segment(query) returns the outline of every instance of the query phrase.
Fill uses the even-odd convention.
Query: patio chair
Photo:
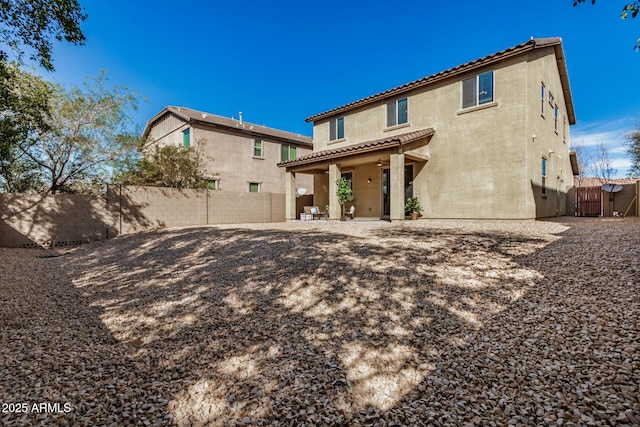
[[[350,219],[355,219],[355,207],[353,204],[350,209],[345,214],[345,216],[349,216],[352,218]]]

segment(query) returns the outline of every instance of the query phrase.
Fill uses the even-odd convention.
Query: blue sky
[[[54,54],[55,73],[37,72],[65,84],[81,83],[86,75],[97,75],[102,67],[108,71],[110,82],[136,89],[149,100],[142,103],[134,121],[141,126],[166,105],[183,106],[231,117],[242,111],[244,120],[311,136],[312,128],[303,119],[332,108],[527,41],[531,37],[562,36],[578,123],[571,128],[572,140],[593,146],[602,141],[609,147],[620,177],[629,165],[622,148],[626,134],[640,122],[640,54],[631,49],[640,35],[640,18],[623,20],[619,17],[624,1],[598,1],[594,6],[588,2],[574,8],[572,0],[544,0],[535,2],[479,1],[436,2],[432,1],[281,1],[255,2],[111,0],[107,2],[80,0],[89,16],[83,27],[88,42],[82,47],[56,43]]]

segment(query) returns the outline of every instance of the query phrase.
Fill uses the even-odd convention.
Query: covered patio
[[[341,219],[341,208],[337,196],[337,182],[342,176],[351,180],[355,198],[346,204],[355,206],[357,217],[384,218],[393,221],[401,221],[405,219],[405,202],[407,190],[412,191],[415,180],[429,160],[429,143],[435,132],[435,128],[430,127],[424,129],[351,145],[311,153],[294,159],[279,163],[278,166],[286,168],[286,221],[297,219],[296,204],[296,174],[310,174],[314,176],[314,204],[321,207],[329,205],[329,220],[337,220]]]

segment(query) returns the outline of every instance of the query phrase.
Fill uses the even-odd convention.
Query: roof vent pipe
[[[242,124],[242,113],[240,110],[239,115],[239,120]]]

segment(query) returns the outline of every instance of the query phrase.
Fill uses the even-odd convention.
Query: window
[[[494,100],[494,88],[493,71],[491,71],[462,81],[462,108],[468,108],[493,102]]]
[[[408,123],[408,98],[402,98],[397,100],[387,103],[387,127],[390,127],[402,124]]]
[[[190,139],[190,129],[185,129],[183,132],[183,148],[185,149],[189,149],[191,140]]]
[[[206,183],[206,188],[209,190],[218,190],[219,188],[219,181],[217,180],[207,180]]]
[[[541,194],[546,197],[546,185],[547,165],[547,159],[543,157],[542,160],[542,169],[541,190]]]
[[[259,139],[254,139],[253,148],[253,156],[258,158],[262,158],[264,157],[263,150],[263,141]]]
[[[249,192],[255,193],[259,193],[260,191],[260,183],[258,182],[250,182],[249,185]]]
[[[297,157],[297,147],[283,144],[281,146],[281,161],[285,161],[289,160],[294,159]]]
[[[555,99],[551,92],[549,92],[549,103],[553,108],[555,105]]]
[[[558,117],[559,109],[557,105],[554,105],[554,128],[557,134],[558,130]]]
[[[544,116],[544,112],[545,96],[545,87],[544,83],[541,83],[541,115]]]
[[[352,191],[350,197],[349,196],[349,201],[353,201],[354,199],[353,186],[353,172],[343,172],[345,173],[341,173],[341,178],[344,178],[347,182],[349,186]]]
[[[344,138],[344,117],[339,117],[341,118],[334,119],[329,122],[330,128],[330,141],[338,140]]]

